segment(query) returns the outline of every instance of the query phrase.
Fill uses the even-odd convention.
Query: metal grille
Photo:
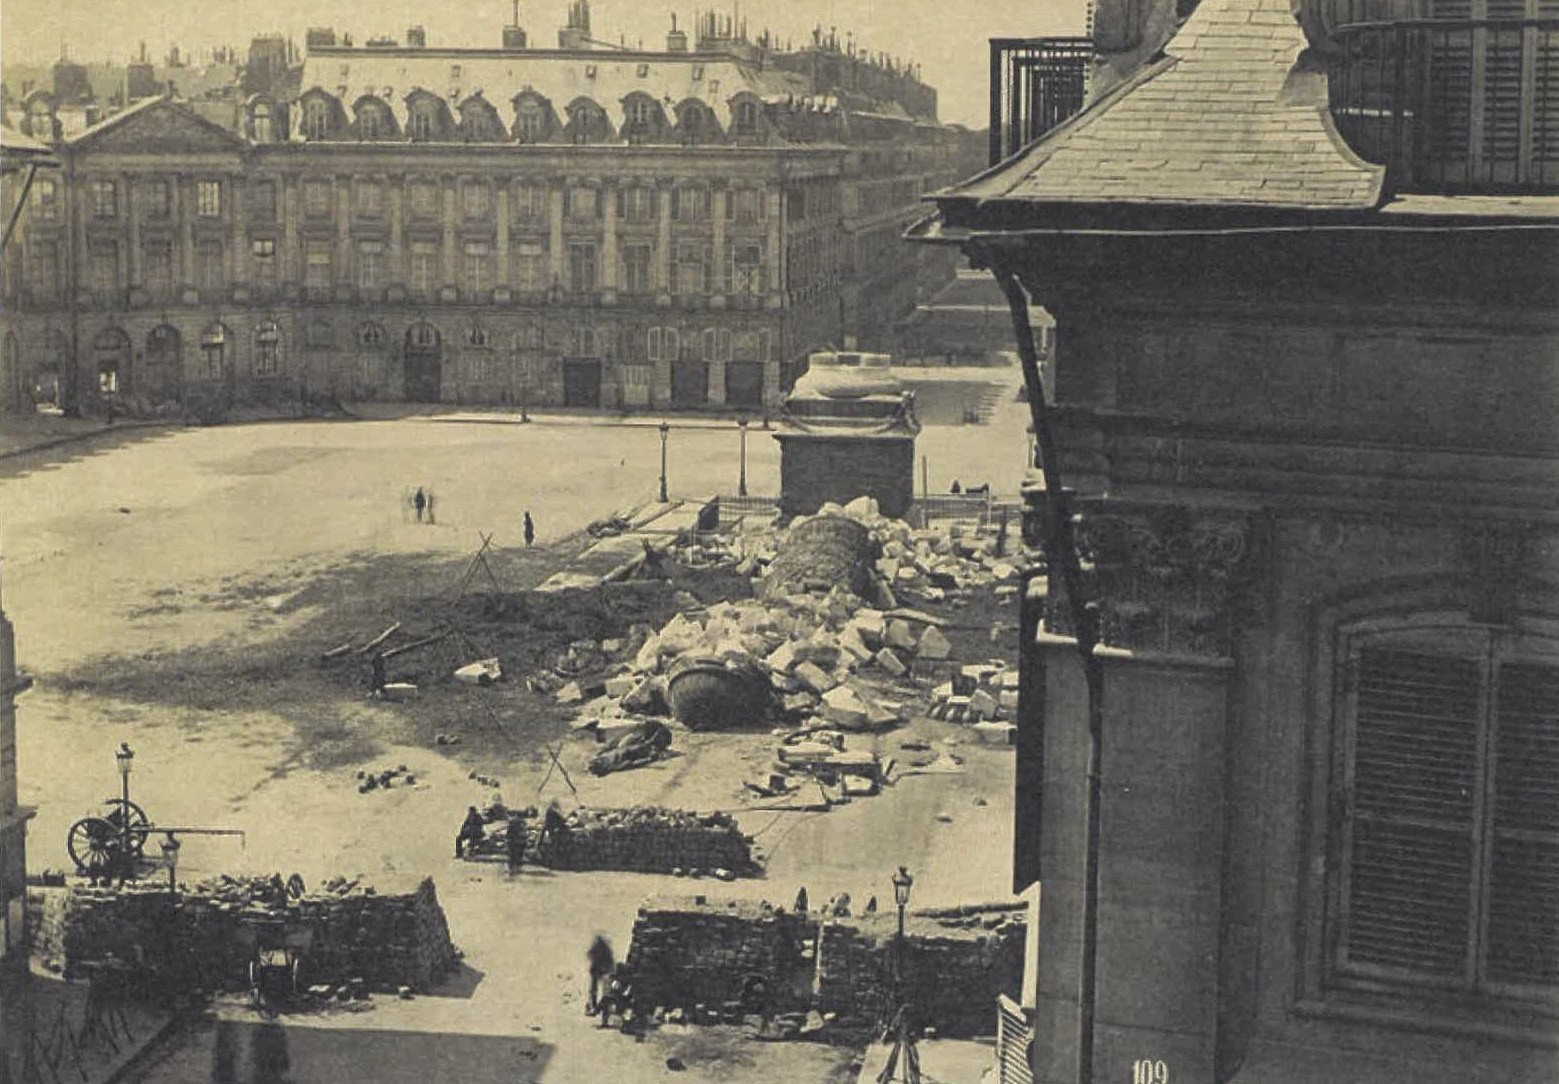
[[[1538,192],[1559,192],[1559,2],[1543,0],[1532,8],[1540,17],[1522,17],[1525,5],[1490,0],[1487,19],[1454,17],[1468,5],[1446,3],[1434,9],[1435,19],[1348,22],[1334,30],[1340,51],[1331,81],[1333,114],[1343,135],[1363,158],[1387,165],[1392,186],[1398,191],[1500,190]]]
[[[1033,1075],[1029,1055],[1032,1038],[1032,1029],[1022,1007],[1005,995],[997,995],[997,1084],[1033,1084]]]
[[[1094,54],[1092,39],[1085,37],[990,39],[990,163],[994,165],[1012,155],[1082,109],[1086,97],[1090,64]]]

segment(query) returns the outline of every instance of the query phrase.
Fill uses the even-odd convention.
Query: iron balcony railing
[[[1559,17],[1542,18],[1420,19],[1346,23],[1340,20],[1331,33],[1337,49],[1331,81],[1331,109],[1342,135],[1362,158],[1388,166],[1388,184],[1394,192],[1559,192]]]
[[[990,109],[989,148],[991,165],[1004,160],[1082,109],[1087,93],[1090,65],[1094,55],[1093,41],[1085,36],[1023,39],[990,39]]]

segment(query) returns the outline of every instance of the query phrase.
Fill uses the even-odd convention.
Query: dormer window
[[[322,97],[316,96],[311,98],[304,104],[303,131],[305,139],[312,141],[325,140],[329,134],[330,122],[329,103]]]

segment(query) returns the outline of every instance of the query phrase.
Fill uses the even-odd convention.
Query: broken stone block
[[[887,580],[880,578],[875,578],[872,586],[874,607],[881,610],[891,610],[897,608],[898,600]]]
[[[904,650],[913,651],[916,645],[916,639],[913,626],[909,622],[899,619],[892,619],[887,624],[884,640],[887,646]]]
[[[661,639],[658,635],[652,634],[641,646],[635,656],[633,665],[636,670],[646,673],[652,673],[658,670],[660,661]]]
[[[1017,726],[1010,722],[983,721],[975,724],[970,728],[983,743],[993,745],[1006,746],[1014,744]]]
[[[560,688],[556,695],[556,700],[560,703],[578,703],[584,701],[584,695],[578,682],[570,681]]]
[[[922,658],[940,660],[949,658],[952,651],[952,645],[945,635],[934,626],[928,626],[920,638],[917,648],[917,654]]]
[[[885,672],[894,677],[903,677],[907,672],[907,668],[891,648],[884,647],[875,654],[874,659],[877,666]]]
[[[771,670],[780,673],[788,672],[794,667],[797,661],[797,652],[793,642],[788,640],[767,656],[765,661]]]
[[[454,677],[457,682],[485,686],[501,679],[502,675],[501,665],[497,658],[488,658],[461,666],[454,671]]]
[[[837,640],[838,647],[842,654],[846,655],[856,662],[861,662],[871,657],[872,651],[865,643],[856,628],[848,625],[841,633]]]
[[[868,724],[871,729],[885,729],[897,725],[903,721],[903,706],[897,703],[885,702],[874,702],[867,705]]]
[[[893,578],[895,583],[902,585],[914,585],[921,577],[920,570],[911,565],[898,568]]]
[[[809,661],[798,664],[793,671],[793,676],[814,693],[821,695],[834,688],[837,683],[832,676],[814,663]]]
[[[966,696],[956,696],[948,697],[942,717],[949,721],[960,722],[964,721],[969,717],[970,698]]]
[[[784,709],[787,713],[795,713],[810,712],[814,707],[817,701],[816,695],[806,690],[785,695],[782,702]]]
[[[880,517],[880,511],[877,501],[872,497],[864,495],[851,500],[844,506],[843,513],[851,518],[861,520],[874,520]]]
[[[885,633],[886,621],[884,613],[880,610],[873,608],[863,608],[856,611],[851,620],[850,624],[865,643],[874,649],[881,646],[882,639]]]
[[[971,717],[980,720],[989,720],[994,718],[997,713],[997,701],[983,689],[977,689],[969,696],[969,712]]]
[[[870,723],[866,704],[854,690],[847,686],[840,685],[827,691],[823,696],[822,714],[836,725],[850,729],[862,729]]]
[[[631,674],[621,674],[607,678],[605,683],[606,695],[615,699],[619,699],[631,692],[638,683],[640,679]]]
[[[998,696],[998,706],[1005,711],[1015,711],[1019,704],[1019,693],[1017,689],[1002,688]]]

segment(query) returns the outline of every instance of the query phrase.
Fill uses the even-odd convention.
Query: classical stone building
[[[1035,1079],[1125,1082],[1552,1081],[1559,1014],[1559,262],[1559,35],[1553,3],[1237,0],[1098,3],[1116,75],[1082,112],[987,174],[944,194],[919,236],[956,243],[1021,301],[1041,304],[1057,318],[1055,406],[1040,413],[1056,444],[1032,498],[1032,537],[1050,546],[1052,569],[1024,601],[1016,881],[1042,884],[1032,1025]],[[1090,749],[1101,755],[1097,793],[1088,786]],[[1068,585],[1067,537],[1083,558]]]
[[[205,120],[175,100],[145,100],[59,145],[64,177],[37,190],[25,235],[6,265],[8,402],[17,407],[52,398],[65,407],[137,410],[295,397],[305,392],[364,398],[618,408],[774,405],[810,348],[878,341],[915,302],[917,282],[951,276],[951,258],[922,256],[900,239],[920,197],[974,170],[967,133],[936,121],[936,97],[909,66],[854,54],[823,38],[790,53],[747,40],[740,24],[706,15],[693,38],[674,28],[663,52],[604,48],[591,37],[588,3],[574,2],[555,49],[531,48],[520,27],[505,28],[500,49],[431,49],[419,28],[403,43],[338,44],[330,32],[312,31],[296,100],[249,96],[237,132]]]

